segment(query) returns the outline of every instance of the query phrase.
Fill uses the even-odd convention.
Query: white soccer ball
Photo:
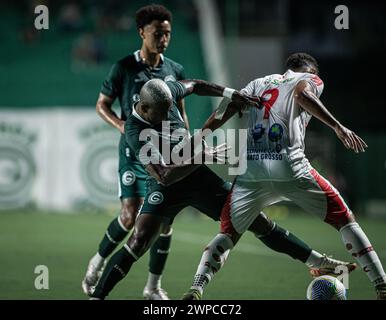
[[[330,276],[324,275],[326,276],[320,276],[314,279],[309,285],[307,289],[307,300],[347,300],[346,290],[343,284],[337,278]]]

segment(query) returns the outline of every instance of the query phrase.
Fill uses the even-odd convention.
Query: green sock
[[[172,231],[167,235],[163,235],[161,234],[151,248],[150,251],[149,272],[153,273],[151,274],[161,275],[164,269],[170,248],[171,241],[172,237]]]
[[[272,249],[272,250],[290,255],[292,258],[297,259],[305,263],[310,255],[312,250],[307,244],[288,231],[282,228],[276,224],[272,231],[267,235],[257,238],[260,240],[267,246]]]
[[[121,218],[119,217],[113,220],[108,227],[104,236],[99,246],[98,252],[103,258],[107,258],[115,249],[121,241],[125,238],[128,233],[128,230],[124,228],[124,226],[117,220]]]
[[[116,284],[124,278],[129,271],[132,265],[136,260],[136,259],[133,255],[129,253],[125,246],[119,250],[112,256],[107,264],[105,269],[98,283],[92,296],[96,298],[103,299],[109,294]]]

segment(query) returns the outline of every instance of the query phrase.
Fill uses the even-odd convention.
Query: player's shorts
[[[260,213],[260,211],[266,207],[282,201],[291,201],[308,212],[315,214],[328,223],[334,226],[338,226],[348,222],[348,218],[352,213],[339,193],[333,186],[314,169],[312,169],[301,178],[295,180],[286,182],[272,181],[265,181],[250,183],[236,182],[233,187],[228,197],[221,216],[221,232],[232,234],[236,232],[240,234],[245,232]]]
[[[220,221],[221,212],[231,187],[231,184],[223,180],[207,167],[203,165],[198,169],[184,179],[169,186],[165,187],[158,183],[152,178],[148,179],[147,191],[143,206],[139,214],[151,214],[166,218],[173,220],[176,215],[184,208],[191,206],[197,209],[216,221]]]
[[[119,144],[119,164],[118,168],[119,186],[119,196],[121,199],[126,198],[133,198],[144,197],[146,192],[146,184],[147,172],[138,160],[134,159],[130,154],[130,150],[126,143],[123,135],[122,134]]]

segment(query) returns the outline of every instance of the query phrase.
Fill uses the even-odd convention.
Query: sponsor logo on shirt
[[[265,132],[265,128],[261,125],[263,124],[257,124],[252,130],[252,134],[254,141],[260,140],[264,134]]]
[[[283,134],[283,128],[280,124],[276,123],[272,125],[269,130],[268,133],[269,140],[273,142],[277,142],[282,138]]]

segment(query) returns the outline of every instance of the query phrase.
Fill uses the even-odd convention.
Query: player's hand
[[[335,132],[337,136],[342,142],[347,149],[351,149],[355,152],[357,153],[361,152],[365,152],[365,148],[367,148],[368,147],[364,140],[362,139],[358,136],[352,131],[342,125],[339,125],[335,128]]]
[[[235,91],[232,97],[232,101],[236,104],[239,110],[238,111],[239,117],[241,118],[244,111],[249,107],[254,107],[260,109],[262,109],[263,105],[261,102],[261,98],[259,97],[248,96],[237,91]]]
[[[118,126],[118,128],[121,134],[124,134],[124,129],[125,121],[121,120],[120,119]]]
[[[264,106],[262,102],[262,101],[261,97],[246,95],[245,95],[252,104],[252,106],[259,108],[257,109],[262,109]]]
[[[203,141],[203,149],[204,163],[208,163],[209,164],[214,163],[225,164],[227,159],[227,151],[231,149],[232,148],[228,146],[224,143],[215,147],[211,147],[207,145],[207,144],[204,139]]]
[[[232,101],[238,104],[241,104],[246,106],[255,107],[259,107],[260,102],[260,98],[255,97],[251,97],[241,93],[239,91],[235,91],[232,96]]]

